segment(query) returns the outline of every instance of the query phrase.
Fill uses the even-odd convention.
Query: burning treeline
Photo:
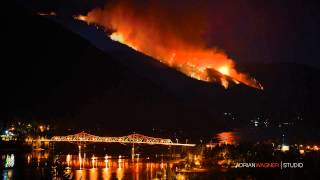
[[[190,77],[200,80],[210,82],[220,82],[226,89],[231,81],[237,84],[241,83],[259,89],[264,89],[256,80],[236,70],[234,61],[227,56],[224,52],[216,48],[211,48],[207,47],[204,38],[207,28],[210,19],[207,14],[208,10],[205,1],[184,1],[183,3],[166,0],[159,1],[153,0],[147,2],[139,1],[114,1],[107,3],[104,8],[98,8],[94,9],[84,16],[83,15],[77,16],[74,18],[102,26],[112,31],[110,38],[115,41],[125,44],[132,48],[145,54],[151,56],[165,64],[180,71]]]

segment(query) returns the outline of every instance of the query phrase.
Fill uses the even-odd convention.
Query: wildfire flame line
[[[198,46],[188,42],[180,38],[174,33],[169,33],[161,29],[163,24],[157,24],[154,19],[145,19],[140,17],[136,17],[130,13],[131,9],[120,5],[105,9],[94,9],[86,15],[73,16],[75,19],[102,26],[110,30],[115,30],[108,36],[113,40],[125,44],[135,50],[152,57],[157,60],[170,67],[174,68],[188,76],[195,79],[208,82],[219,82],[223,87],[228,88],[230,82],[237,84],[241,83],[251,87],[263,90],[262,85],[256,80],[243,73],[238,72],[235,68],[235,64],[233,60],[228,57],[225,53],[219,50],[211,48],[207,48],[201,45]]]

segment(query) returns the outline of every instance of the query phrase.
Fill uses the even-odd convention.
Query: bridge
[[[139,134],[136,133],[125,136],[115,137],[103,137],[89,134],[83,131],[79,133],[71,135],[63,136],[54,136],[50,139],[40,139],[40,141],[51,142],[67,142],[79,144],[96,143],[111,143],[132,144],[141,144],[158,145],[179,146],[187,146],[192,147],[196,145],[194,144],[180,143],[174,143],[171,139],[167,139],[151,137]]]

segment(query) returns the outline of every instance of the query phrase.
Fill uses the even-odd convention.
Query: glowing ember
[[[217,137],[218,139],[220,144],[235,144],[236,142],[239,138],[235,132],[222,132],[218,134],[217,133]]]
[[[197,27],[201,30],[202,25],[200,20],[196,18],[188,11],[183,15],[192,16],[185,18],[189,20],[184,24],[181,24],[182,19],[176,22],[173,20],[175,16],[170,19],[161,11],[157,9],[157,4],[150,5],[150,9],[136,9],[134,3],[124,1],[118,2],[104,8],[102,9],[94,9],[85,16],[81,15],[74,18],[86,22],[96,24],[110,30],[115,30],[110,36],[112,40],[117,41],[154,58],[167,65],[178,70],[188,76],[202,81],[211,82],[217,82],[226,88],[228,87],[230,82],[237,84],[242,83],[248,86],[259,89],[263,89],[259,82],[245,74],[241,73],[236,70],[234,61],[228,57],[225,53],[220,50],[213,48],[207,48],[204,42],[198,38]],[[151,3],[161,3],[156,1]],[[193,24],[197,25],[191,26]]]
[[[117,33],[112,33],[110,36],[111,39],[115,41],[117,41],[123,43],[124,43],[124,39],[122,35]]]
[[[80,16],[76,16],[76,19],[83,21],[87,21],[87,17],[82,15],[78,15]]]
[[[223,66],[219,68],[218,67],[218,71],[223,74],[225,75],[229,75],[230,74],[229,69],[227,66]]]

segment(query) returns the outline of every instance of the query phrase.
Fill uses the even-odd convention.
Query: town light
[[[284,145],[284,143],[281,148],[281,151],[284,152],[289,151],[290,147],[288,145]]]

